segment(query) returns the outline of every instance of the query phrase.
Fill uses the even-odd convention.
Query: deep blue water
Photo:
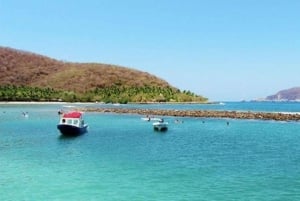
[[[300,122],[284,122],[249,120],[191,118],[179,118],[184,122],[180,124],[175,124],[175,117],[164,117],[169,123],[169,130],[164,133],[155,132],[149,122],[140,121],[142,116],[130,114],[119,114],[85,113],[86,121],[89,125],[89,133],[75,138],[63,138],[55,127],[58,122],[57,112],[61,105],[9,105],[1,104],[0,109],[0,200],[101,200],[105,201],[116,200],[160,200],[164,201],[199,200],[209,201],[230,200],[300,200]],[[168,109],[212,109],[295,112],[300,112],[300,103],[225,103],[225,105],[199,105],[195,104],[183,105],[154,104],[150,105],[124,105],[112,107],[138,107]],[[22,116],[23,110],[29,113],[29,119]],[[111,105],[99,105],[99,107],[111,107]]]

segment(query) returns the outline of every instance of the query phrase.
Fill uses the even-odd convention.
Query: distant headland
[[[268,96],[263,100],[268,101],[300,101],[300,87],[292,87],[294,88],[286,89],[282,90],[273,95]]]

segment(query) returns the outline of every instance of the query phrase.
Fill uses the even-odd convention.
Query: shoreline
[[[287,112],[264,112],[246,111],[248,112],[240,111],[229,111],[224,110],[220,111],[216,110],[181,110],[159,109],[143,109],[121,108],[95,108],[91,107],[87,108],[80,108],[80,106],[77,108],[85,112],[113,113],[126,114],[124,113],[131,114],[148,115],[163,116],[186,117],[214,118],[246,119],[266,120],[283,121],[300,121],[300,113],[294,112],[295,113]],[[104,103],[80,102],[76,102],[72,103],[68,102],[46,102],[32,101],[24,102],[13,101],[9,102],[0,102],[0,105],[28,105],[33,104],[31,105],[46,104],[61,105],[68,104],[83,105],[88,104],[92,105],[99,104],[110,105]],[[134,103],[137,104],[169,104],[167,103]],[[215,104],[213,103],[197,103],[200,104]],[[177,103],[180,104],[192,104],[190,103]],[[218,102],[214,103],[218,105]],[[177,104],[176,102],[172,104]]]
[[[83,108],[82,111],[87,112],[113,113],[126,114],[133,114],[146,115],[163,116],[186,117],[190,117],[213,118],[219,118],[242,119],[251,119],[264,120],[287,121],[300,121],[300,114],[296,113],[283,113],[277,112],[279,113],[269,112],[257,112],[225,111],[203,110],[168,110],[162,109],[164,110],[156,109],[136,109],[114,108]]]
[[[1,104],[3,105],[7,104],[8,105],[28,105],[33,104],[31,105],[40,104],[68,104],[65,102],[45,102],[31,101],[33,102],[29,101],[20,102],[16,101],[6,101],[8,102],[2,101],[4,102],[0,102],[0,106]]]
[[[119,104],[121,103],[113,103],[95,102],[70,102],[48,101],[0,101],[0,104],[21,104],[19,105],[25,104],[23,105],[32,104],[102,104],[106,105],[113,104]],[[203,105],[210,104],[220,104],[220,102],[130,102],[126,104],[123,105],[131,104],[149,105],[152,104],[205,104]],[[121,104],[122,105],[124,104]]]

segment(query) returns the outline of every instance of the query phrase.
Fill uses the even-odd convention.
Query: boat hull
[[[82,127],[73,126],[73,125],[60,124],[58,125],[57,126],[58,130],[60,131],[62,135],[69,136],[76,136],[81,135],[87,132],[87,127],[89,126],[85,125]]]
[[[156,131],[167,131],[169,129],[166,127],[159,127],[155,126],[154,129]]]
[[[168,123],[166,122],[156,122],[152,124],[154,125],[153,126],[154,130],[159,131],[167,131],[168,129]]]

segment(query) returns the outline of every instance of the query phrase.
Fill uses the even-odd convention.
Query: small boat
[[[88,125],[84,123],[83,117],[83,113],[82,112],[74,111],[70,111],[72,112],[62,113],[61,112],[59,124],[57,126],[58,130],[60,130],[61,134],[65,135],[66,136],[77,136],[87,132],[87,129]]]
[[[151,118],[149,117],[142,117],[141,120],[146,121],[151,121]]]
[[[153,126],[154,130],[159,131],[164,131],[168,130],[168,122],[166,122],[162,119],[158,121],[153,123]]]
[[[142,117],[141,120],[146,121],[158,121],[162,119],[154,117],[147,116],[146,117]]]

